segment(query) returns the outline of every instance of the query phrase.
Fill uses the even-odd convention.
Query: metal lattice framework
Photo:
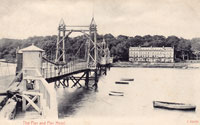
[[[56,56],[55,63],[64,64],[66,63],[65,43],[66,43],[70,34],[74,32],[79,32],[84,34],[84,37],[85,35],[87,39],[86,44],[86,53],[85,53],[87,57],[87,61],[88,67],[92,67],[96,68],[97,62],[97,26],[93,17],[89,26],[71,25],[65,25],[64,21],[65,20],[61,19],[58,29],[58,35],[56,47]]]
[[[100,75],[106,75],[107,69],[111,66],[106,61],[109,54],[108,45],[106,48],[106,43],[103,38],[103,42],[97,43],[97,26],[93,17],[89,26],[71,26],[65,25],[63,18],[59,23],[58,30],[58,35],[56,45],[56,57],[55,62],[51,55],[54,49],[48,48],[49,52],[41,57],[43,50],[33,45],[22,50],[22,53],[18,53],[18,66],[16,74],[17,74],[14,79],[9,86],[6,92],[0,94],[8,97],[5,98],[10,98],[8,103],[5,104],[12,104],[16,108],[17,104],[16,100],[22,102],[22,110],[26,115],[25,111],[37,112],[39,117],[47,118],[47,117],[51,118],[52,117],[57,118],[58,117],[56,96],[56,92],[53,86],[49,86],[49,83],[55,83],[54,86],[55,87],[63,86],[63,88],[68,87],[72,84],[71,88],[76,87],[83,87],[88,90],[93,88],[98,89],[98,82]],[[84,40],[77,41],[76,47],[80,46],[79,49],[75,48],[73,52],[70,59],[65,58],[67,54],[64,46],[69,39],[69,35],[74,32],[81,32],[84,36]],[[28,55],[32,55],[34,61],[39,61],[33,63],[29,58],[24,58],[30,56]],[[5,113],[4,117],[8,117],[13,116],[5,112],[4,107],[3,109]],[[13,113],[17,109],[13,108],[9,112]],[[100,64],[102,59],[105,60],[104,63]],[[28,56],[24,56],[21,60],[22,54]],[[22,62],[27,65],[22,66]],[[84,60],[82,58],[85,53]],[[34,53],[39,53],[39,57],[37,54]],[[79,46],[78,42],[81,42]]]
[[[43,77],[45,77],[48,82],[52,82],[52,81],[61,79],[68,75],[75,73],[80,72],[87,70],[93,71],[96,73],[98,72],[99,68],[109,65],[110,61],[109,62],[110,54],[108,47],[104,38],[103,37],[103,41],[97,43],[97,26],[95,22],[94,18],[92,18],[90,25],[86,25],[82,26],[78,25],[65,25],[63,18],[60,22],[58,29],[58,37],[56,45],[56,57],[55,61],[50,60],[47,58],[43,56],[43,67],[44,67],[42,71]],[[71,48],[73,52],[69,54],[67,54],[65,46],[66,43],[72,44],[69,38],[69,35],[74,32],[83,33],[83,41],[80,39],[79,43],[75,45],[77,46],[76,47],[80,46],[79,47],[77,51],[75,48]],[[97,79],[96,82],[94,83],[97,83]]]

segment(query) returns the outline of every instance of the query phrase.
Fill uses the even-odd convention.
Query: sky
[[[123,35],[131,36],[140,35],[142,36],[147,35],[162,35],[166,36],[174,35],[188,39],[196,37],[200,37],[200,0],[0,0],[0,38],[8,38],[25,39],[29,37],[36,36],[56,35],[58,31],[57,30],[59,23],[62,18],[64,19],[66,25],[89,25],[93,16],[94,16],[98,29],[98,33],[102,35],[109,33],[113,34],[114,36]]]

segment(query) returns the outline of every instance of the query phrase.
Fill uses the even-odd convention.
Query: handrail
[[[39,71],[40,70],[34,69],[36,70],[30,69],[31,70],[35,72],[35,78],[33,75],[33,79],[34,79],[38,82],[39,88],[39,93],[41,93],[40,97],[41,101],[41,103],[43,99],[46,103],[42,103],[41,108],[42,108],[44,117],[49,117],[58,118],[57,108],[56,93],[56,92],[53,86],[52,86],[44,79]]]
[[[87,68],[87,64],[86,62],[82,62],[78,60],[74,60],[69,62],[64,65],[54,65],[57,63],[52,63],[52,62],[46,59],[44,60],[47,61],[43,63],[42,72],[43,77],[46,78],[54,77],[64,74],[70,73],[78,70],[83,70],[81,69]]]
[[[40,87],[43,87],[39,89],[41,90],[40,91],[43,95],[43,99],[45,99],[46,103],[46,105],[43,105],[43,110],[46,110],[44,111],[46,116],[47,114],[49,117],[58,118],[57,104],[56,95],[55,89],[51,86],[49,85],[45,79],[41,77],[39,80],[41,84],[40,83]],[[46,109],[47,107],[47,111]]]
[[[62,65],[60,66],[67,65],[68,63],[61,64],[57,63],[54,62],[49,60],[44,57],[42,57],[42,59],[57,66]]]
[[[17,79],[20,79],[18,78],[22,75],[23,71],[22,70],[16,75],[18,76],[15,76],[14,80],[9,84],[11,85],[9,85],[7,90],[9,90],[10,87],[15,83]]]

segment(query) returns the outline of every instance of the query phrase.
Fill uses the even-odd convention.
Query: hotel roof
[[[173,50],[173,47],[130,47],[129,50]]]

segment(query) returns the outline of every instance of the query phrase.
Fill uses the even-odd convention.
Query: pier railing
[[[47,60],[45,60],[42,64],[42,76],[45,78],[50,78],[58,76],[65,74],[66,74],[80,70],[85,69],[88,67],[87,62],[83,61],[75,60],[73,60],[65,64],[56,64]]]
[[[35,91],[25,91],[21,93],[23,94],[30,95],[35,96],[35,95],[39,96],[40,104],[38,105],[39,109],[38,110],[41,111],[43,117],[46,118],[47,116],[47,118],[51,117],[56,118],[58,117],[57,108],[56,93],[54,87],[55,86],[50,85],[43,77],[40,72],[36,69],[25,69],[23,74],[24,78],[24,79],[28,79],[35,80],[36,85],[35,86]],[[37,111],[37,107],[35,108]],[[32,107],[34,105],[33,103]],[[26,100],[28,101],[27,98]]]

